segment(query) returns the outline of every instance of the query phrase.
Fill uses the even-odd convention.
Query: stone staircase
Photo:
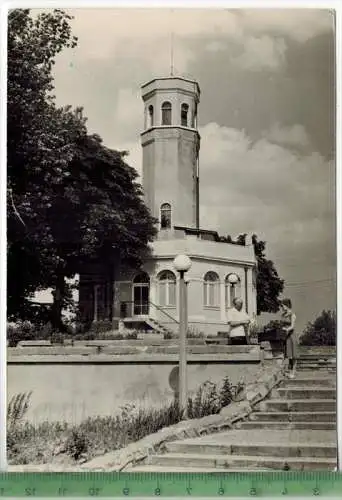
[[[268,399],[259,404],[248,420],[241,422],[232,430],[197,438],[167,443],[163,452],[149,456],[144,464],[134,467],[133,471],[203,472],[269,470],[333,470],[336,465],[337,448],[336,443],[336,357],[331,355],[324,359],[318,354],[307,354],[299,359],[296,375],[294,379],[285,379],[273,390]]]
[[[163,334],[166,334],[172,336],[174,336],[173,331],[164,326],[163,324],[156,320],[150,317],[148,317],[145,321],[145,323],[156,333],[165,335]]]

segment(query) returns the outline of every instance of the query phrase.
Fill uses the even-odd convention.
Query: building
[[[256,313],[256,295],[255,278],[256,262],[252,243],[247,241],[245,245],[230,244],[222,241],[216,231],[200,229],[199,176],[199,162],[200,140],[197,124],[198,108],[200,100],[200,89],[197,82],[182,77],[166,77],[152,80],[142,86],[142,98],[144,103],[145,123],[141,138],[143,160],[142,183],[146,202],[152,214],[159,222],[158,235],[153,243],[152,258],[145,262],[142,270],[116,269],[112,277],[101,276],[100,270],[94,282],[94,269],[91,277],[80,276],[80,304],[81,316],[88,321],[97,321],[110,318],[119,327],[140,327],[162,331],[178,329],[178,276],[172,264],[176,254],[187,254],[191,259],[192,265],[187,275],[189,328],[211,334],[226,330],[226,310],[230,307],[233,296],[239,295],[243,300],[248,314]],[[238,283],[231,283],[233,274]]]

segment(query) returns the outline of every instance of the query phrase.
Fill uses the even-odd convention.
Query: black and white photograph
[[[11,8],[7,20],[7,403],[7,462],[9,471],[52,472],[85,471],[170,472],[337,471],[336,343],[337,321],[336,180],[336,49],[335,10],[328,8],[240,8],[227,4],[227,8],[111,7]]]

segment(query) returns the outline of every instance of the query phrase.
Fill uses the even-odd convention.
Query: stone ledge
[[[7,356],[7,364],[103,364],[179,364],[179,354],[148,354],[146,351],[135,354],[76,354],[32,355],[34,354],[25,355],[25,353]],[[251,363],[255,364],[261,362],[259,351],[248,354],[244,353],[210,354],[188,354],[187,361],[190,364],[202,364],[234,363],[247,364]]]
[[[165,339],[158,335],[155,334],[148,337],[144,336],[140,336],[136,339],[122,338],[124,339],[108,339],[86,340],[76,340],[72,341],[72,339],[68,338],[64,340],[64,345],[60,345],[52,344],[50,340],[42,340],[20,341],[16,347],[10,348],[12,349],[25,348],[32,347],[37,349],[43,347],[60,347],[64,348],[67,347],[71,348],[78,347],[89,347],[126,346],[124,347],[130,346],[134,347],[139,346],[161,346],[178,345],[178,338],[169,339]],[[205,339],[199,338],[188,338],[187,342],[189,346],[194,345],[205,345]]]
[[[168,442],[172,441],[198,437],[202,435],[218,432],[233,428],[235,423],[248,417],[253,410],[255,405],[265,398],[271,391],[284,377],[284,364],[282,360],[274,367],[269,367],[268,372],[260,368],[260,375],[254,383],[248,384],[244,392],[241,400],[232,403],[221,410],[220,414],[207,416],[202,418],[185,421],[179,423],[162,429],[155,433],[147,436],[137,442],[132,443],[125,448],[95,458],[81,466],[82,470],[101,471],[122,471],[131,465],[145,460],[149,454],[164,450],[163,446]]]
[[[174,354],[179,352],[179,344],[174,341],[164,341],[166,344],[156,344],[152,345],[141,341],[118,341],[110,343],[94,342],[90,343],[69,345],[62,346],[50,345],[10,347],[7,348],[7,354],[14,357],[21,356],[28,356],[32,355],[36,356],[77,355],[107,354],[122,355],[145,353],[152,354]],[[224,353],[231,354],[242,354],[247,356],[254,354],[259,353],[261,348],[257,345],[235,345],[209,345],[193,344],[189,342],[187,348],[188,354],[220,354]]]

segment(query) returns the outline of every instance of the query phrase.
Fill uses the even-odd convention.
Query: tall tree
[[[267,259],[265,254],[266,248],[266,242],[259,240],[257,236],[253,234],[252,241],[257,262],[257,275],[256,279],[257,299],[257,313],[258,315],[263,312],[274,313],[278,311],[280,306],[279,297],[284,288],[284,280],[280,278],[272,260]]]
[[[40,288],[54,287],[54,305],[51,318],[56,328],[63,329],[61,310],[70,293],[65,279],[78,273],[83,265],[100,258],[139,266],[155,231],[154,222],[142,200],[140,185],[136,182],[137,172],[125,163],[125,153],[116,152],[105,147],[98,136],[88,136],[81,109],[57,108],[51,94],[53,89],[51,70],[55,57],[61,49],[75,45],[68,22],[71,18],[61,11],[56,10],[48,14],[41,14],[33,21],[28,11],[15,11],[10,14],[9,22],[8,125],[8,183],[9,187],[8,206],[8,308],[9,316],[18,317],[27,311],[27,295]]]
[[[99,261],[107,263],[108,276],[115,265],[123,264],[138,268],[148,252],[148,244],[155,234],[154,221],[142,200],[141,186],[136,181],[138,173],[124,162],[125,154],[105,148],[98,136],[85,135],[78,139],[75,156],[69,164],[68,173],[55,190],[53,202],[45,214],[47,224],[51,231],[51,244],[47,246],[48,252],[55,252],[58,260],[55,267],[55,294],[54,321],[56,325],[61,322],[61,311],[63,304],[64,290],[66,286],[65,278],[81,272],[83,268],[93,262]]]
[[[54,184],[73,154],[72,127],[65,125],[72,120],[78,131],[85,126],[69,111],[56,109],[52,92],[53,88],[51,70],[57,55],[63,48],[75,46],[76,40],[72,35],[69,23],[71,18],[60,9],[41,14],[33,20],[28,9],[15,9],[8,14],[8,56],[7,127],[8,219],[7,223],[8,231],[8,313],[10,317],[26,310],[27,303],[26,297],[41,287],[47,286],[49,282],[49,267],[43,262],[54,257],[43,252],[46,229],[42,223],[44,212],[49,203]]]

